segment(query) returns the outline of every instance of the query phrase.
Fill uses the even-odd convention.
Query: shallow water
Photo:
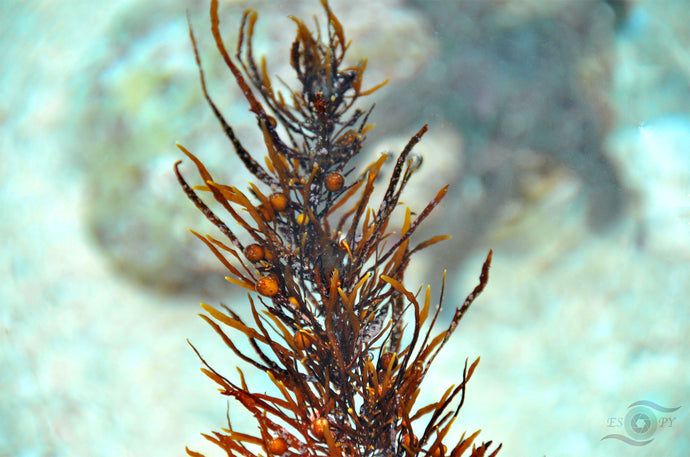
[[[364,1],[330,2],[352,40],[353,60],[369,56],[369,87],[390,76],[389,86],[376,93],[380,125],[369,141],[370,151],[399,150],[423,122],[432,127],[418,151],[427,161],[407,203],[419,209],[444,182],[452,181],[451,195],[428,225],[429,233],[452,233],[454,241],[419,258],[405,279],[439,286],[441,268],[449,268],[450,307],[475,286],[483,254],[495,250],[489,287],[460,325],[453,344],[439,358],[423,396],[430,401],[459,378],[458,365],[467,357],[482,357],[456,425],[457,433],[482,429],[481,438],[504,443],[503,455],[596,456],[690,456],[689,373],[690,293],[690,34],[684,2],[639,0],[616,29],[588,29],[570,40],[549,38],[570,1],[546,8],[539,1],[510,0],[485,27],[449,41],[449,24],[463,24],[464,17],[439,17],[395,0],[369,6]],[[182,455],[185,447],[219,455],[199,434],[224,426],[226,404],[199,370],[199,362],[185,338],[231,377],[237,362],[196,315],[198,302],[224,302],[242,311],[247,297],[226,285],[212,255],[196,244],[186,227],[210,231],[177,188],[171,166],[180,156],[176,140],[197,151],[232,182],[246,182],[247,176],[227,159],[228,145],[203,102],[185,25],[185,9],[189,7],[215,97],[249,149],[262,151],[255,127],[210,45],[204,2],[139,2],[120,0],[102,6],[90,2],[33,1],[0,5],[1,36],[0,117],[2,235],[0,305],[0,456]],[[310,16],[319,3],[263,1],[226,3],[228,42],[232,41],[236,22],[248,3],[261,13],[257,52],[269,52],[273,73],[285,75],[293,24],[285,15]],[[656,430],[630,429],[632,404],[651,401],[638,407]],[[536,48],[564,57],[567,64],[548,78],[554,61],[529,54]],[[587,24],[607,20],[599,2],[593,2]],[[249,385],[265,385],[264,375],[246,370]],[[518,55],[538,63],[524,66],[508,61]],[[461,54],[474,74],[447,56]],[[229,406],[236,424],[244,420],[238,406]],[[612,209],[613,194],[621,196],[621,208]],[[566,136],[583,150],[567,150]],[[497,71],[489,82],[480,69]],[[464,95],[447,107],[441,101]],[[404,93],[422,93],[408,101]]]

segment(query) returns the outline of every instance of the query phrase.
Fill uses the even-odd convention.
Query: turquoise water
[[[493,247],[494,261],[489,286],[438,361],[423,395],[430,401],[459,378],[458,365],[467,357],[482,356],[455,429],[482,430],[481,437],[504,443],[503,455],[690,456],[689,372],[690,294],[690,35],[685,2],[641,0],[616,19],[604,2],[568,0],[550,3],[512,0],[492,9],[467,0],[458,7],[426,7],[390,0],[372,5],[359,1],[331,2],[352,41],[352,60],[369,57],[367,88],[391,76],[390,84],[370,98],[378,103],[365,155],[400,149],[423,122],[431,129],[417,150],[426,161],[405,202],[419,210],[445,182],[452,182],[450,194],[428,224],[426,234],[449,233],[454,239],[413,262],[406,281],[439,285],[442,268],[449,269],[450,308],[475,286],[483,254]],[[203,100],[186,29],[185,10],[190,8],[213,94],[249,150],[264,154],[254,123],[211,46],[205,2],[119,2],[107,3],[38,1],[1,3],[0,94],[0,189],[3,279],[0,291],[0,456],[181,455],[185,446],[218,456],[199,434],[224,426],[226,404],[198,369],[200,363],[185,341],[187,337],[222,371],[233,377],[236,361],[197,316],[197,302],[225,302],[242,312],[247,297],[224,283],[222,270],[185,228],[211,232],[177,188],[171,165],[181,158],[174,142],[185,144],[227,180],[239,184],[247,181]],[[309,18],[319,2],[262,2],[228,2],[222,11],[229,44],[244,7],[260,10],[256,53],[269,53],[270,70],[291,82],[287,58],[294,27],[287,14]],[[633,404],[641,401],[656,430],[625,428]],[[265,376],[246,370],[250,385],[265,386]],[[230,406],[236,424],[244,420],[239,407]]]

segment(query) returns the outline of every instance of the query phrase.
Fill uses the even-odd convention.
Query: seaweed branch
[[[230,455],[337,456],[460,456],[468,450],[471,456],[495,456],[501,446],[489,451],[491,441],[475,444],[478,432],[462,437],[448,450],[449,432],[463,405],[467,386],[480,359],[465,363],[459,385],[449,387],[440,400],[424,406],[416,406],[420,386],[434,358],[447,342],[468,309],[487,284],[492,253],[487,255],[476,287],[457,308],[446,329],[434,335],[444,291],[428,324],[432,300],[429,287],[422,297],[403,286],[404,273],[412,255],[449,237],[437,235],[410,248],[412,234],[447,194],[445,185],[416,217],[408,207],[397,239],[388,224],[412,175],[421,167],[421,160],[409,154],[429,128],[424,124],[398,155],[382,201],[373,209],[369,203],[386,158],[382,157],[355,175],[347,163],[360,152],[370,126],[367,122],[372,110],[355,108],[358,99],[381,88],[386,81],[370,89],[361,89],[366,60],[345,68],[344,59],[349,45],[344,30],[326,0],[320,0],[326,16],[325,30],[311,31],[301,19],[290,17],[298,29],[288,57],[301,87],[277,90],[269,77],[265,59],[256,62],[251,45],[259,15],[250,9],[241,18],[236,54],[231,56],[222,39],[217,0],[210,1],[211,29],[216,46],[256,119],[266,147],[265,166],[243,146],[209,94],[199,52],[190,21],[189,32],[205,98],[243,165],[261,182],[261,187],[251,183],[247,192],[215,181],[201,160],[182,146],[177,145],[195,165],[203,183],[191,187],[175,163],[175,173],[186,195],[230,242],[194,233],[229,271],[228,281],[248,289],[252,320],[246,323],[228,306],[213,307],[202,303],[204,319],[235,355],[252,367],[265,372],[275,388],[272,394],[250,389],[241,370],[235,381],[213,369],[195,349],[203,364],[202,372],[219,385],[222,394],[234,398],[252,414],[258,426],[254,434],[236,432],[228,420],[227,428],[203,436]],[[209,193],[233,223],[227,223],[200,197]],[[252,349],[248,354],[235,343],[243,335]],[[188,456],[202,455],[187,449]]]

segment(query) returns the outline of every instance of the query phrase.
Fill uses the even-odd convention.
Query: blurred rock
[[[454,242],[453,252],[464,256],[502,216],[505,206],[515,201],[528,201],[533,195],[534,179],[549,181],[551,176],[564,174],[559,167],[577,176],[587,202],[589,227],[599,231],[616,221],[624,206],[624,192],[617,171],[603,148],[603,141],[614,123],[609,97],[615,23],[613,11],[606,3],[598,0],[565,0],[554,2],[519,0],[505,1],[467,0],[452,2],[427,2],[410,0],[428,20],[439,44],[438,54],[430,57],[426,67],[403,85],[388,91],[377,116],[385,130],[396,130],[428,122],[433,126],[447,122],[462,135],[463,150],[435,151],[433,161],[446,162],[448,156],[462,154],[463,167],[445,171],[453,174],[449,182],[460,183],[452,188],[444,207],[452,214]],[[399,106],[415,107],[400,111]]]

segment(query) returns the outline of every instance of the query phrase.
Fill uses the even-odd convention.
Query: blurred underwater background
[[[377,103],[360,166],[384,152],[397,153],[425,122],[431,130],[414,150],[425,160],[404,201],[420,211],[444,183],[451,183],[450,192],[415,239],[443,233],[454,238],[421,253],[410,265],[405,283],[413,291],[422,281],[438,294],[444,269],[448,270],[445,319],[476,283],[484,255],[495,250],[490,281],[427,378],[422,400],[430,401],[460,379],[463,360],[482,356],[454,432],[482,430],[481,438],[503,443],[502,456],[690,456],[690,13],[688,0],[381,0],[329,0],[351,41],[350,60],[369,59],[364,88],[392,79],[363,103]],[[202,96],[184,14],[189,9],[212,96],[247,148],[260,161],[266,152],[254,120],[211,41],[207,1],[9,1],[0,2],[0,234],[5,241],[0,256],[0,457],[151,456],[184,455],[184,445],[211,456],[220,453],[199,434],[224,426],[227,404],[199,369],[201,363],[186,342],[188,338],[215,368],[233,378],[238,361],[198,316],[198,302],[227,304],[243,316],[249,313],[245,292],[225,281],[222,265],[186,229],[216,233],[180,191],[171,167],[183,157],[174,142],[185,145],[226,181],[244,189],[249,179]],[[221,0],[222,29],[227,46],[234,49],[239,21],[245,8],[258,10],[255,53],[266,55],[269,73],[295,83],[288,57],[295,26],[286,16],[323,19],[319,1]],[[253,427],[239,405],[229,403],[233,424]],[[265,374],[245,370],[249,386],[266,386]],[[647,420],[632,421],[633,408]]]

